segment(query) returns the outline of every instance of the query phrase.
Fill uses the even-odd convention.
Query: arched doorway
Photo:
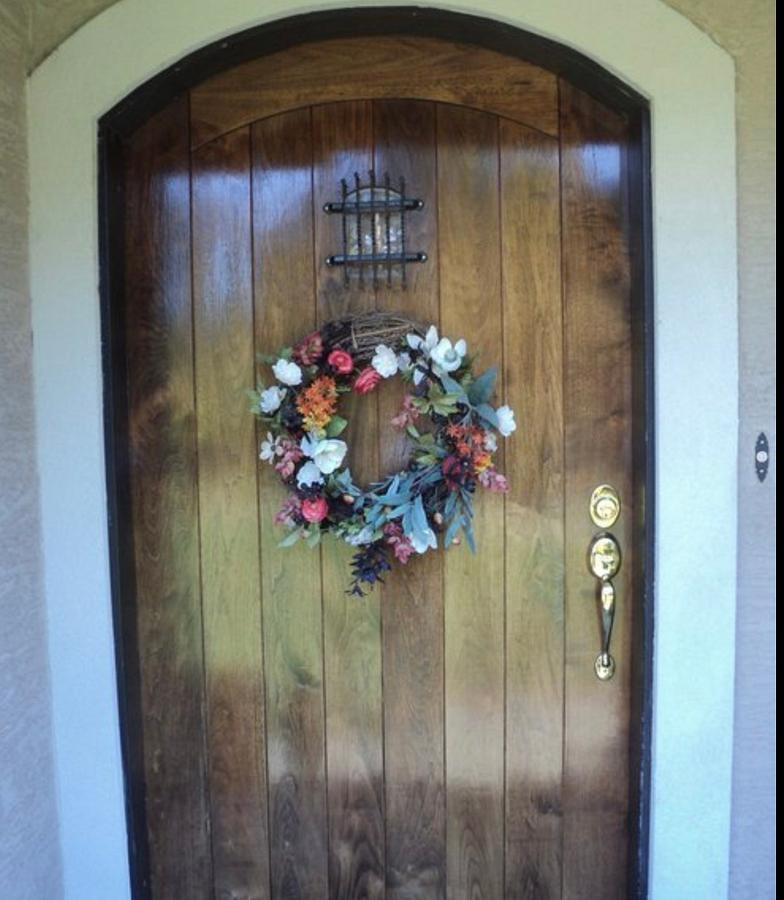
[[[111,274],[106,308],[119,351],[112,358],[119,508],[117,536],[125,574],[117,598],[126,703],[126,762],[132,781],[139,882],[158,896],[414,896],[471,896],[624,895],[639,888],[639,782],[644,673],[644,592],[646,436],[644,324],[644,103],[603,76],[593,79],[567,54],[559,58],[578,84],[539,65],[459,41],[408,33],[403,16],[397,38],[361,34],[303,43],[199,81],[183,96],[106,118],[107,176],[124,193],[107,192]],[[367,305],[398,307],[470,336],[488,357],[504,358],[507,389],[530,415],[527,436],[506,460],[515,487],[503,510],[486,511],[489,546],[475,560],[445,559],[443,570],[422,566],[362,606],[334,591],[329,557],[282,557],[268,528],[274,493],[263,482],[257,502],[253,425],[233,403],[252,376],[253,355],[331,316]],[[345,176],[370,169],[399,171],[428,201],[419,226],[430,257],[405,291],[346,286],[321,264],[337,236],[317,213]],[[608,683],[598,683],[593,669],[600,633],[594,587],[583,558],[596,529],[587,514],[591,490],[611,480],[623,497],[623,517],[613,529],[625,549],[613,650],[619,670]],[[370,457],[388,446],[382,426],[366,445]],[[541,42],[531,38],[529,57],[542,57]]]

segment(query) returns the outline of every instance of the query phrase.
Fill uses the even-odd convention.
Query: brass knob
[[[610,484],[601,484],[594,489],[589,504],[589,511],[592,522],[599,528],[607,529],[612,527],[619,518],[621,510],[621,502],[617,491]]]

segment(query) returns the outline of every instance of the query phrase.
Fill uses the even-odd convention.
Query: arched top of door
[[[553,137],[558,136],[558,91],[556,75],[536,65],[481,47],[434,38],[393,35],[334,39],[303,44],[241,64],[211,78],[194,88],[191,93],[191,135],[194,148],[227,132],[257,120],[299,107],[344,100],[400,98],[454,103],[505,116]]]
[[[501,115],[553,136],[558,136],[558,78],[563,77],[617,112],[647,115],[647,100],[615,76],[574,49],[495,20],[438,9],[410,7],[368,7],[321,11],[275,20],[222,39],[197,50],[148,81],[103,116],[100,123],[103,134],[127,135],[184,89],[191,91],[192,141],[193,148],[250,122],[301,106],[352,99],[409,98],[461,104]]]

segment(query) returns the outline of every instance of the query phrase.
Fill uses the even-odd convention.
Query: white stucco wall
[[[450,4],[451,9],[493,17],[576,47],[651,98],[653,115],[654,219],[656,299],[657,501],[656,644],[651,895],[655,900],[726,897],[730,806],[736,553],[737,351],[734,70],[730,57],[695,27],[656,0],[527,0],[485,0]],[[66,898],[96,900],[129,896],[108,569],[103,446],[97,262],[96,119],[140,83],[190,51],[225,35],[270,19],[336,4],[316,3],[294,8],[284,0],[166,0],[122,0],[72,36],[31,75],[29,98],[32,280],[37,422],[56,753]]]

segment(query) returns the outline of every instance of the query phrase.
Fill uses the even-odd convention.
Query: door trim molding
[[[650,130],[648,100],[581,53],[553,41],[493,20],[437,9],[390,7],[379,9],[345,9],[299,15],[260,25],[203,47],[152,78],[102,116],[99,122],[99,165],[100,288],[103,347],[104,411],[111,570],[119,712],[125,780],[125,798],[133,898],[149,897],[149,869],[143,774],[135,624],[133,613],[134,580],[129,487],[127,483],[127,415],[123,344],[123,218],[122,165],[123,139],[179,95],[211,76],[248,61],[305,43],[338,38],[398,34],[470,43],[531,63],[567,79],[614,110],[627,115],[631,124],[629,187],[633,215],[631,225],[633,312],[635,458],[644,476],[636,481],[635,508],[644,509],[644,521],[634,528],[645,535],[637,542],[642,556],[643,614],[634,638],[633,698],[641,705],[630,712],[632,741],[630,760],[635,770],[630,779],[630,896],[645,898],[648,892],[652,712],[654,504],[642,498],[654,498],[653,249],[651,234]]]
[[[41,437],[39,455],[56,752],[67,891],[86,898],[86,871],[80,871],[81,812],[97,802],[101,838],[92,858],[111,857],[102,896],[124,896],[122,872],[115,870],[123,817],[107,798],[116,797],[121,775],[117,762],[116,695],[109,688],[113,664],[111,643],[106,641],[109,560],[113,580],[119,576],[117,543],[107,548],[102,462],[110,475],[115,465],[109,441],[102,461],[100,403],[90,403],[90,390],[101,392],[95,290],[97,270],[94,210],[96,197],[95,122],[101,116],[101,171],[108,172],[117,137],[166,101],[164,84],[174,93],[210,73],[190,68],[199,51],[145,82],[146,77],[200,42],[258,20],[257,3],[229,13],[194,11],[194,21],[174,33],[157,34],[150,6],[131,0],[105,12],[74,35],[32,75],[30,85],[31,239],[37,434],[56,433],[67,438],[68,460]],[[670,612],[664,640],[657,635],[657,652],[664,663],[696,637],[696,655],[734,633],[734,509],[736,433],[726,433],[737,421],[735,264],[733,72],[730,58],[670,9],[646,10],[635,24],[647,40],[623,48],[629,26],[617,0],[607,0],[596,22],[581,21],[569,3],[550,2],[521,11],[495,0],[485,11],[565,38],[608,62],[654,100],[657,183],[667,182],[668,192],[657,186],[655,243],[650,219],[640,243],[657,263],[657,327],[664,323],[665,342],[658,341],[656,353],[670,361],[683,345],[673,333],[678,291],[708,303],[724,330],[719,341],[723,370],[709,364],[691,382],[684,412],[657,434],[659,491],[689,454],[678,452],[675,432],[711,390],[723,400],[708,407],[706,436],[697,442],[701,465],[723,480],[718,499],[696,489],[696,499],[706,502],[699,522],[720,522],[692,551],[699,554],[717,540],[721,545],[720,571],[678,582],[687,565],[674,545],[690,531],[674,512],[670,489],[658,515],[657,609],[661,611],[661,585],[668,589],[674,603],[700,588],[718,602],[713,623],[683,628],[682,640],[675,640]],[[715,778],[706,786],[707,775],[685,794],[697,803],[719,791],[721,800],[698,881],[718,897],[725,892],[724,816],[729,819],[729,772],[732,712],[732,663],[708,659],[704,676],[697,679],[696,703],[718,699]],[[614,107],[633,111],[645,99],[588,57],[511,24],[430,10],[425,13],[472,21],[472,43],[495,31],[500,42],[491,47],[509,54],[509,43],[530,41],[552,56],[547,66]],[[678,108],[675,98],[688,82],[694,53],[706,67],[701,97],[717,101],[690,146],[714,151],[707,178],[700,178],[685,154],[681,164],[684,191],[693,191],[680,210],[673,195],[672,127],[693,115]],[[663,832],[652,865],[654,885],[681,884],[675,845],[685,851],[705,844],[688,838],[691,824],[676,822],[669,839]],[[654,791],[664,806],[656,819],[672,825],[671,788],[682,786],[674,772],[696,739],[688,730],[683,753],[661,744]],[[238,39],[267,32],[281,42],[285,22],[303,21],[299,16],[260,25],[205,47],[203,65],[226,67],[226,50],[259,54]],[[690,276],[681,269],[671,278],[665,265],[674,261],[673,242],[691,228],[703,230],[705,257],[694,259]],[[96,689],[75,697],[83,683],[83,649],[72,647],[74,617],[85,610],[96,619],[89,632]],[[656,710],[667,708],[666,722],[657,710],[657,730],[672,739],[673,693],[682,676],[669,669],[657,677]],[[402,7],[337,12],[371,18],[398,12],[420,29],[423,10]],[[674,57],[634,60],[654,32],[661,41],[671,39]],[[669,396],[684,367],[675,365],[670,376],[661,364],[656,370],[656,397]],[[612,10],[620,16],[612,53],[594,34]],[[91,723],[92,704],[108,715],[101,727],[77,733],[73,721]],[[127,38],[126,27],[154,36],[141,55]],[[101,52],[107,63],[104,80],[85,90]],[[652,325],[652,264],[641,270]],[[122,497],[110,497],[109,529],[114,531]],[[651,754],[651,691],[646,694],[647,756]],[[181,16],[195,4],[175,4],[160,16]],[[651,209],[651,189],[647,178],[637,203]],[[285,2],[270,0],[265,16],[285,13]],[[101,268],[103,297],[117,273]],[[652,326],[642,334],[649,360],[653,359]],[[646,403],[653,409],[653,369],[646,380]],[[653,466],[645,493],[652,520]],[[639,153],[641,171],[650,171],[648,146]],[[110,253],[110,234],[102,229],[102,253]],[[646,112],[640,112],[640,133],[650,134]],[[117,388],[108,378],[103,384],[106,400]],[[646,654],[646,684],[652,685],[650,652]],[[102,203],[113,192],[101,177]],[[645,625],[649,651],[653,641],[652,620]],[[331,11],[312,14],[323,21],[336,15]],[[662,533],[666,536],[668,554],[661,554]],[[128,49],[114,46],[120,33]],[[114,333],[105,320],[104,340]],[[74,319],[63,322],[63,305]]]

